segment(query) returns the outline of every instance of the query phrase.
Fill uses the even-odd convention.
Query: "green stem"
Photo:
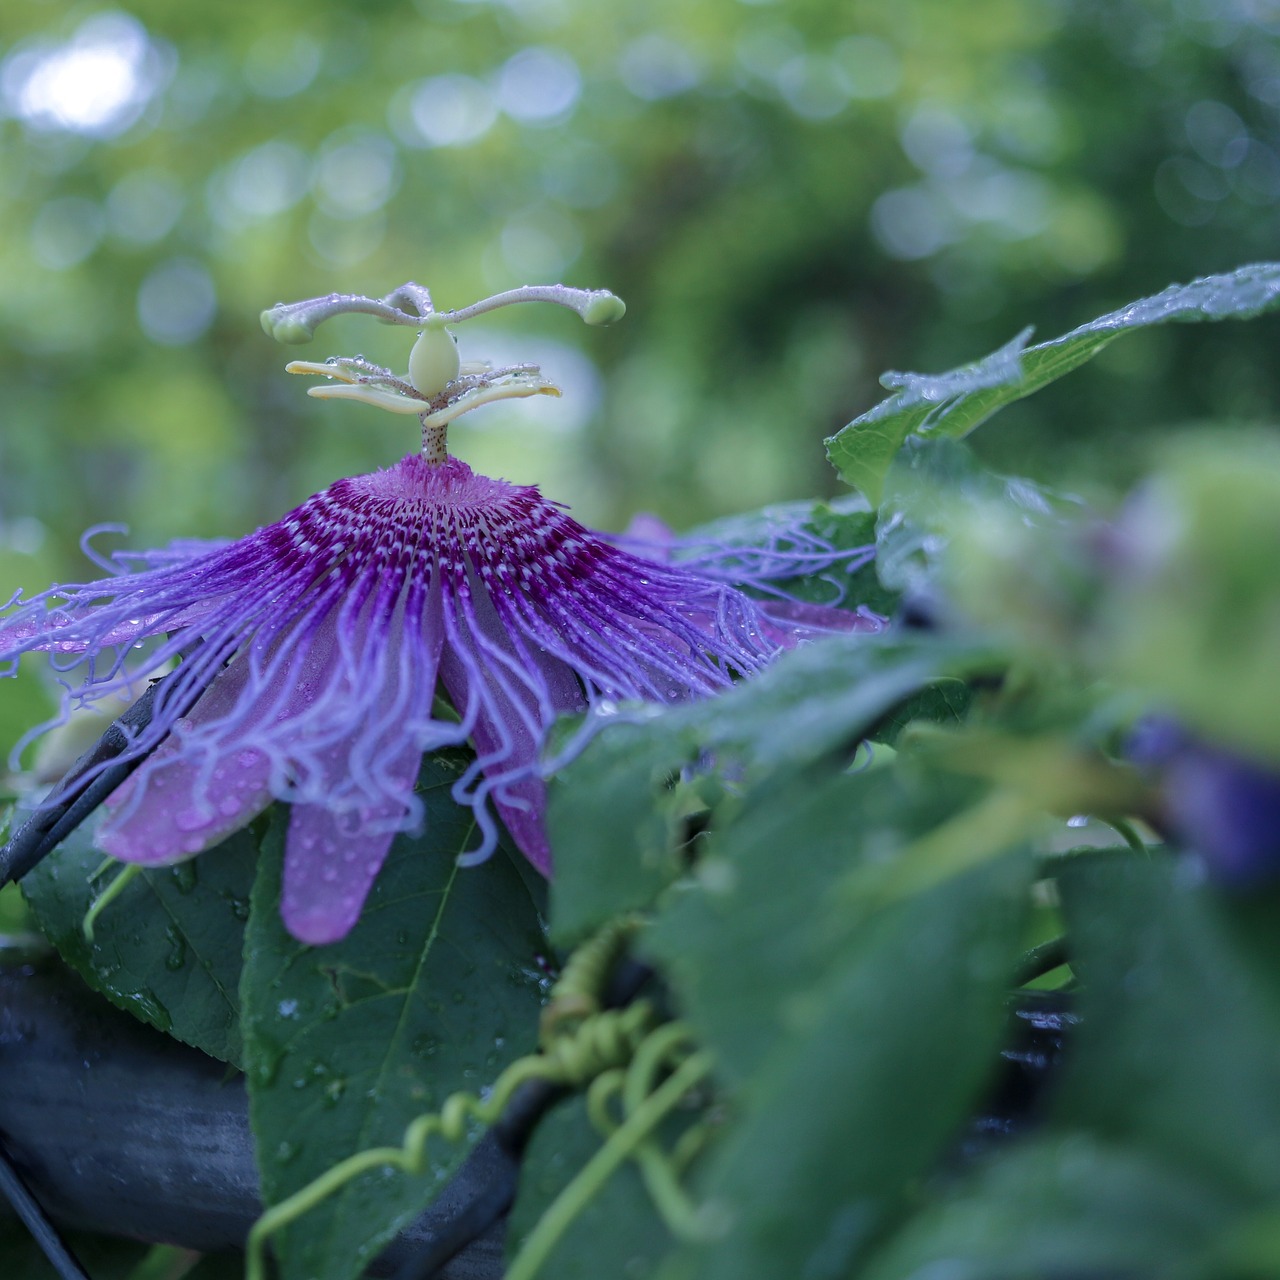
[[[710,1051],[702,1051],[691,1056],[627,1118],[555,1199],[540,1219],[506,1273],[505,1280],[533,1280],[562,1236],[608,1180],[639,1145],[680,1101],[686,1092],[712,1072],[713,1059]]]
[[[1059,935],[1037,945],[1024,953],[1015,975],[1013,984],[1015,988],[1021,987],[1068,962],[1067,939],[1066,935]]]
[[[129,863],[124,866],[107,887],[94,901],[85,914],[82,925],[82,930],[85,938],[91,945],[94,940],[94,928],[96,920],[103,910],[123,892],[128,885],[142,870],[141,864]]]
[[[679,1183],[677,1166],[674,1160],[665,1154],[654,1140],[647,1140],[640,1144],[634,1154],[649,1194],[660,1216],[674,1237],[680,1240],[693,1242],[708,1240],[718,1233],[707,1221],[699,1206],[687,1195]]]
[[[1122,837],[1132,850],[1148,859],[1152,856],[1150,849],[1141,838],[1133,826],[1126,820],[1118,818],[1107,818],[1102,820]]]

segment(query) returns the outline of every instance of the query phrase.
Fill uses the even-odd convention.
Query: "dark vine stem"
[[[0,1191],[29,1232],[61,1280],[90,1280],[87,1273],[66,1244],[57,1229],[28,1189],[4,1149],[0,1144]]]
[[[154,716],[155,702],[167,680],[180,673],[181,668],[153,682],[136,702],[110,725],[95,744],[87,750],[0,850],[0,886],[20,880],[71,834],[142,764],[150,752],[140,752],[118,761],[149,726]],[[180,713],[189,709],[204,691],[204,684],[186,691]],[[178,655],[184,662],[193,655],[203,642],[198,642]]]

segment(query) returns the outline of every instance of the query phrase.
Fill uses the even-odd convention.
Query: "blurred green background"
[[[679,525],[781,499],[835,490],[820,440],[877,399],[884,368],[940,369],[983,354],[1032,322],[1044,338],[1170,282],[1280,254],[1280,6],[1270,0],[497,0],[269,0],[105,5],[6,0],[0,21],[0,590],[96,575],[76,547],[82,529],[101,522],[127,524],[134,545],[238,534],[274,517],[339,475],[387,464],[416,445],[412,425],[357,406],[317,404],[282,368],[287,358],[359,353],[404,368],[407,333],[343,317],[307,348],[278,348],[258,328],[262,307],[336,289],[382,294],[409,277],[429,285],[446,308],[515,284],[554,280],[617,291],[631,310],[614,330],[585,330],[570,313],[526,307],[460,329],[465,353],[539,359],[568,389],[567,399],[485,409],[453,432],[454,450],[480,469],[541,485],[588,523],[616,529],[642,508]],[[1142,432],[1206,421],[1269,422],[1280,403],[1275,319],[1243,327],[1152,330],[1115,346],[1085,372],[1007,413],[977,441],[988,460],[1060,482],[1126,481],[1142,463]]]

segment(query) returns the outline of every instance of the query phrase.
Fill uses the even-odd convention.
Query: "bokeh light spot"
[[[624,86],[635,96],[645,100],[657,100],[674,96],[694,88],[702,78],[699,61],[685,44],[669,36],[657,33],[649,33],[631,41],[625,46],[618,60],[618,72]]]
[[[32,256],[38,264],[51,270],[67,270],[87,259],[101,241],[105,221],[101,205],[84,197],[70,196],[49,201],[39,209],[32,226],[30,236]]]
[[[8,112],[36,129],[63,131],[101,137],[117,136],[135,122],[163,79],[163,62],[141,22],[125,13],[111,12],[94,15],[82,23],[70,40],[60,44],[40,40],[14,50],[0,68],[0,91]]]
[[[519,51],[506,61],[497,75],[497,103],[509,117],[526,124],[558,123],[566,118],[577,104],[582,88],[581,74],[575,61],[562,51],[543,47],[529,47]]]
[[[201,337],[213,322],[217,303],[214,282],[202,264],[192,258],[178,257],[160,264],[146,276],[138,290],[136,307],[138,320],[146,336],[155,343],[166,346],[185,345]]]
[[[429,78],[409,87],[407,103],[407,118],[403,121],[393,102],[392,124],[401,140],[410,145],[421,147],[461,146],[476,141],[489,130],[497,118],[498,106],[489,87],[474,77],[451,73]]]
[[[342,220],[362,217],[384,207],[399,186],[401,174],[398,152],[391,140],[380,134],[365,131],[354,135],[344,130],[324,144],[316,168],[314,181],[317,204],[328,216]]]

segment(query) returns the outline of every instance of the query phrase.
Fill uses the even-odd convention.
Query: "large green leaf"
[[[683,798],[675,788],[680,772],[695,754],[679,726],[661,717],[647,722],[615,725],[598,735],[582,756],[552,781],[549,790],[548,825],[556,860],[556,874],[551,889],[553,931],[558,942],[574,942],[620,913],[646,908],[686,867],[678,849],[683,839]]]
[[[143,870],[97,917],[92,944],[83,933],[85,913],[120,866],[111,867],[98,878],[105,856],[93,847],[93,822],[84,824],[22,880],[22,887],[37,919],[64,959],[109,1000],[151,1025],[219,1059],[241,1066],[242,1052],[238,992],[243,938],[258,851],[257,828],[243,829],[193,860],[173,866]]]
[[[827,441],[828,457],[844,479],[878,505],[889,464],[909,435],[963,437],[1002,407],[1031,394],[1085,362],[1121,334],[1157,324],[1251,317],[1280,306],[1280,263],[1259,263],[1171,287],[1114,311],[1048,342],[1028,347],[1030,328],[984,359],[942,374],[888,373],[880,381],[895,393],[845,426]]]
[[[1273,432],[1259,435],[1186,437],[1165,451],[1164,464],[1127,505],[1111,541],[1116,548],[1100,600],[1099,633],[1092,641],[1105,674],[1140,690],[1203,737],[1280,766],[1280,679],[1276,679],[1280,637],[1280,582],[1275,553],[1280,544],[1280,441]]]
[[[1280,904],[1272,895],[1248,905],[1231,903],[1175,863],[1115,855],[1078,860],[1061,876],[1063,910],[1072,944],[1072,963],[1081,980],[1081,1026],[1057,1108],[1061,1123],[1088,1127],[1107,1140],[1134,1142],[1157,1156],[1204,1175],[1220,1187],[1267,1201],[1280,1196],[1280,982],[1277,978],[1274,941],[1280,922]]]
[[[785,1022],[734,1096],[737,1120],[713,1160],[702,1190],[733,1226],[715,1245],[685,1247],[662,1274],[675,1280],[771,1280],[788,1275],[839,1276],[848,1274],[873,1237],[906,1203],[914,1182],[939,1160],[976,1104],[995,1065],[1006,1022],[1005,998],[1025,918],[1030,860],[1020,855],[992,862],[894,905],[845,935],[819,975],[802,974],[796,987],[783,964],[771,977],[733,965],[703,972],[703,993],[686,1014],[719,1053],[726,1075],[739,1037],[729,1037],[704,1013],[721,997],[745,1015],[750,1005],[740,984],[766,982],[759,1001],[783,1009]],[[807,873],[803,846],[777,849],[773,894],[785,898]],[[694,955],[684,966],[702,965],[710,934],[728,931],[747,943],[736,912],[724,911],[718,930],[709,928],[687,942]],[[806,923],[818,935],[838,924],[838,895],[826,915]],[[857,843],[856,814],[849,815],[850,844]],[[676,977],[673,994],[684,1005],[685,985]],[[770,946],[767,934],[753,945]]]
[[[427,810],[425,837],[397,837],[356,928],[340,943],[313,949],[290,938],[279,919],[284,814],[266,838],[246,938],[242,988],[251,1112],[265,1201],[275,1204],[347,1156],[370,1147],[399,1144],[410,1120],[438,1108],[456,1090],[479,1091],[515,1058],[533,1048],[544,983],[536,961],[545,944],[536,907],[512,859],[502,849],[478,868],[460,868],[455,857],[474,843],[473,814],[449,795],[468,757],[453,751],[426,759],[418,788]],[[280,1234],[276,1242],[284,1280],[352,1280],[382,1244],[431,1201],[469,1148],[474,1129],[459,1143],[433,1139],[428,1170],[419,1177],[380,1171],[360,1177]]]
[[[718,1053],[720,1075],[733,1084],[749,1079],[779,1040],[794,1031],[798,1008],[850,944],[839,913],[832,910],[839,887],[856,869],[889,865],[901,848],[959,810],[978,790],[972,780],[896,768],[852,774],[832,771],[825,776],[806,771],[756,793],[733,822],[708,840],[697,870],[698,891],[682,893],[669,901],[642,940],[647,954],[657,959],[679,996],[681,1009]]]
[[[908,1280],[937,1273],[949,1280],[1025,1280],[1029,1277],[1155,1277],[1174,1280],[1227,1275],[1210,1264],[1222,1232],[1239,1215],[1239,1207],[1223,1190],[1157,1158],[1082,1134],[1058,1134],[1008,1153],[913,1218],[860,1275],[860,1280]]]
[[[1020,477],[1003,477],[986,468],[967,445],[953,439],[915,439],[899,452],[888,469],[877,531],[877,573],[892,590],[928,594],[936,589],[937,570],[955,532],[975,517],[996,513],[1014,526],[1050,527],[1056,532],[1067,529],[1066,521],[1081,517],[1082,503]]]
[[[556,938],[572,941],[618,912],[648,906],[688,865],[677,846],[687,833],[683,818],[696,803],[726,797],[733,808],[737,797],[778,770],[789,772],[850,755],[863,738],[891,741],[906,722],[900,710],[924,689],[929,695],[913,704],[916,714],[953,722],[968,702],[963,677],[1001,668],[1003,656],[992,648],[931,636],[836,636],[785,655],[769,671],[717,698],[606,729],[554,782],[548,816],[558,866],[552,896]],[[732,778],[728,790],[717,785],[720,774]]]

